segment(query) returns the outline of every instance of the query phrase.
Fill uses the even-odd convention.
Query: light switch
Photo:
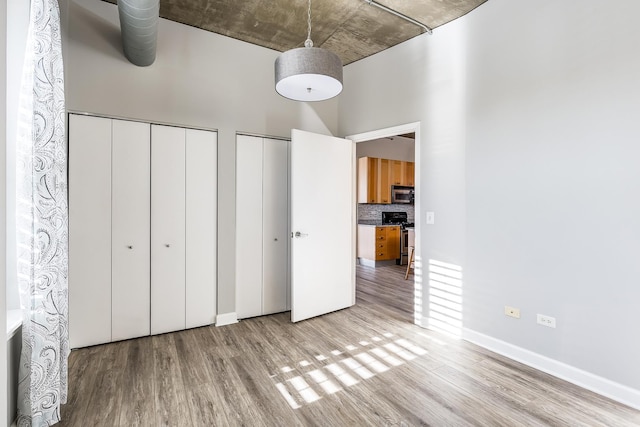
[[[435,223],[434,212],[430,211],[427,211],[426,214],[426,221],[428,225],[434,224]]]

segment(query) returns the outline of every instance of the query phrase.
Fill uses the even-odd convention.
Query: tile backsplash
[[[358,204],[358,221],[365,220],[372,220],[381,221],[381,214],[383,211],[390,212],[407,212],[408,220],[410,222],[415,222],[414,205],[402,204]]]

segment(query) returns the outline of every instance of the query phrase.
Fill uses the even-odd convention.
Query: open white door
[[[354,188],[355,172],[354,143],[349,140],[306,132],[293,129],[292,133],[291,150],[291,225],[292,233],[291,256],[291,321],[296,322],[345,308],[355,304],[355,209]]]

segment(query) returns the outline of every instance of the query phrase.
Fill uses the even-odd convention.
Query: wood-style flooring
[[[244,320],[237,324],[223,327],[206,327],[75,350],[70,355],[69,401],[62,409],[63,426],[487,426],[640,426],[640,412],[478,347],[413,325],[413,281],[404,279],[404,267],[389,266],[376,269],[358,266],[357,305],[351,308],[292,325],[287,313]]]

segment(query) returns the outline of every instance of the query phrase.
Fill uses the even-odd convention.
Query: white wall
[[[345,68],[345,89],[340,104],[340,134],[353,134],[413,121],[422,121],[420,197],[423,211],[415,214],[422,223],[422,260],[435,259],[463,267],[463,323],[474,336],[546,357],[565,364],[574,375],[585,370],[592,384],[610,384],[619,392],[629,391],[630,403],[640,407],[640,342],[634,333],[640,323],[640,264],[637,259],[640,252],[640,122],[637,116],[640,106],[640,31],[635,18],[640,12],[640,2],[620,0],[614,5],[597,0],[537,1],[491,0],[464,17],[436,30],[433,36],[421,36]],[[557,317],[556,330],[536,325],[536,312]],[[503,314],[504,304],[521,308],[520,321]],[[424,211],[435,211],[435,225],[426,226]]]
[[[235,133],[240,131],[266,135],[289,137],[291,127],[326,134],[334,134],[337,130],[337,100],[308,104],[297,103],[280,97],[274,90],[274,63],[277,52],[162,19],[159,25],[157,61],[148,68],[135,67],[124,58],[120,42],[117,6],[97,0],[69,1],[68,16],[68,40],[65,55],[67,109],[71,110],[199,127],[219,129],[218,164],[219,245],[218,250],[218,314],[235,312]]]
[[[384,138],[367,141],[356,144],[356,157],[374,157],[413,162],[415,158],[415,144],[414,139],[397,136],[391,138]]]
[[[6,294],[5,290],[6,282],[6,215],[6,178],[6,150],[0,150],[0,329],[3,333],[0,342],[0,397],[0,423],[7,420],[7,351],[6,318]],[[7,60],[7,38],[7,7],[6,2],[0,2],[0,34],[4,40],[0,45],[0,101],[0,146],[6,147],[7,100],[6,96],[7,82],[6,76]]]
[[[468,23],[467,222],[467,277],[469,309],[466,313],[471,328],[640,390],[640,340],[631,338],[628,333],[640,324],[640,261],[640,167],[640,124],[637,117],[640,110],[640,34],[635,17],[640,13],[640,3],[633,1],[602,2],[598,0],[530,3],[501,1],[481,7]],[[513,324],[500,313],[505,303],[522,309],[527,318]],[[552,330],[535,325],[536,312],[557,317],[558,329]]]

